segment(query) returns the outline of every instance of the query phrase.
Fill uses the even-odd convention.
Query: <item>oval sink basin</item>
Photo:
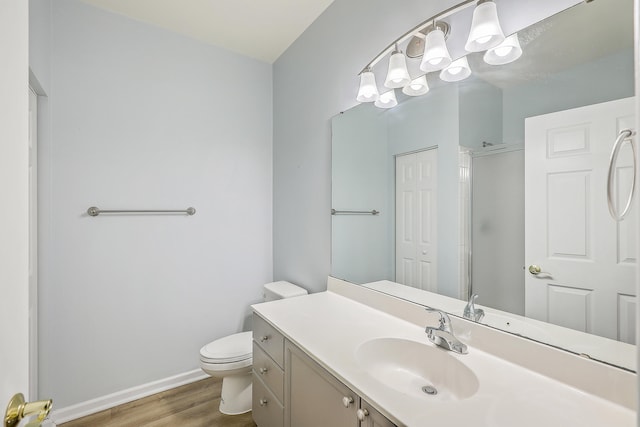
[[[427,401],[432,400],[447,401],[465,399],[475,394],[479,386],[477,376],[463,363],[451,355],[448,351],[425,344],[409,340],[392,338],[380,338],[363,343],[356,351],[356,358],[366,372],[372,377],[384,385],[404,394]]]

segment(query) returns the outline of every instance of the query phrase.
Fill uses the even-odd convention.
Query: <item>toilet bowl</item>
[[[252,332],[243,332],[221,338],[202,347],[200,351],[200,365],[202,370],[209,375],[223,380],[220,405],[220,412],[229,415],[237,415],[251,411],[252,401],[251,379],[252,359]]]
[[[229,415],[236,415],[249,412],[252,406],[252,332],[241,332],[218,339],[202,347],[200,351],[200,365],[202,370],[209,375],[216,378],[222,378],[221,399],[219,409],[221,413]],[[266,284],[263,286],[265,302],[308,294],[306,290],[285,281],[280,281]]]

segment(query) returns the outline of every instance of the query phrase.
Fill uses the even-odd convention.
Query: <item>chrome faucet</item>
[[[482,309],[475,308],[474,304],[479,294],[473,294],[470,298],[467,304],[464,309],[463,313],[463,317],[471,320],[475,322],[479,322],[483,318],[485,313]]]
[[[440,314],[439,327],[434,327],[428,326],[424,329],[428,339],[433,343],[440,347],[461,354],[467,354],[467,346],[456,338],[453,333],[450,319],[447,313],[430,307],[426,307],[426,311]]]

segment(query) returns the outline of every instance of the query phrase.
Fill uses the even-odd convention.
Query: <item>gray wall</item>
[[[455,4],[455,0],[432,1],[416,0],[402,0],[391,2],[379,0],[336,0],[286,52],[274,63],[274,275],[276,279],[290,280],[314,291],[324,290],[330,270],[330,247],[331,219],[329,214],[331,197],[330,117],[354,106],[358,83],[358,73],[367,63],[394,39],[436,13]],[[506,33],[522,28],[572,4],[579,0],[550,0],[543,3],[523,1],[503,2],[501,14],[512,15],[518,12],[518,19],[511,22],[513,26],[503,28]]]
[[[634,59],[632,49],[626,49],[614,54],[581,66],[550,75],[545,78],[531,83],[503,89],[503,134],[504,142],[509,144],[524,143],[524,118],[628,97],[634,96]]]
[[[378,215],[352,214],[336,215],[332,217],[332,274],[336,277],[356,283],[365,283],[382,279],[393,279],[393,235],[388,228],[394,211],[389,207],[389,195],[388,178],[390,173],[387,155],[387,124],[385,112],[371,105],[364,105],[335,116],[332,121],[333,147],[332,156],[332,208],[339,210],[360,210],[364,211],[377,210]]]
[[[29,0],[29,65],[31,72],[31,85],[35,83],[39,86],[38,91],[41,96],[49,91],[51,82],[50,72],[51,62],[51,46],[52,28],[51,15],[52,7],[51,0]]]
[[[199,347],[217,338],[244,329],[250,304],[261,300],[261,285],[272,280],[272,66],[71,0],[57,0],[51,4],[51,53],[49,65],[41,26],[34,27],[32,66],[39,80],[46,82],[52,124],[51,135],[42,141],[40,192],[41,208],[40,253],[40,396],[54,396],[58,408],[198,368]],[[196,216],[86,216],[86,209],[93,205],[106,209],[197,208]],[[46,12],[47,1],[33,6]]]
[[[410,98],[392,110],[381,110],[371,104],[363,104],[332,118],[332,207],[338,209],[376,209],[382,212],[377,216],[336,216],[332,218],[331,272],[333,276],[357,283],[363,283],[385,279],[395,281],[395,156],[438,146],[438,234],[444,238],[438,241],[438,291],[446,295],[458,297],[458,236],[459,175],[458,170],[458,88],[454,85],[446,85],[436,89],[426,97]]]
[[[472,212],[472,292],[479,295],[477,303],[524,316],[525,295],[523,270],[524,260],[524,204],[525,200],[524,181],[524,150],[481,156],[472,160],[473,185]]]
[[[460,126],[460,146],[476,149],[482,147],[484,142],[498,144],[503,142],[502,132],[503,124],[503,94],[501,89],[477,78],[471,78],[459,84]]]
[[[395,155],[438,146],[437,163],[437,288],[439,293],[453,297],[459,297],[459,279],[459,221],[458,217],[459,199],[458,184],[459,180],[458,157],[459,129],[459,104],[458,89],[456,85],[444,85],[431,91],[428,96],[411,98],[389,112],[389,159],[395,167]],[[386,185],[395,190],[395,174]],[[391,196],[395,198],[395,191]]]

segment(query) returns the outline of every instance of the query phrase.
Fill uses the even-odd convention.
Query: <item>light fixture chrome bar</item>
[[[362,74],[364,72],[369,68],[373,68],[377,63],[393,50],[396,44],[400,44],[412,37],[420,34],[420,31],[432,24],[436,20],[440,20],[449,16],[478,2],[478,0],[465,0],[450,8],[445,10],[442,12],[429,18],[413,28],[394,41],[381,52],[368,64],[363,69],[358,75]]]
[[[87,214],[94,217],[100,214],[123,213],[167,213],[182,213],[186,214],[190,216],[194,215],[196,212],[195,208],[191,207],[184,210],[103,210],[96,207],[89,207],[87,210]]]
[[[332,215],[353,214],[361,214],[374,215],[378,215],[380,212],[376,210],[366,211],[345,210],[341,210],[331,209],[331,213]]]

